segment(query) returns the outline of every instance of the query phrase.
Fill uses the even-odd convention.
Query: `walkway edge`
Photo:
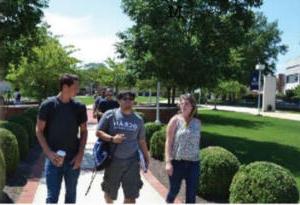
[[[32,168],[31,175],[26,184],[23,188],[21,193],[20,196],[16,202],[17,203],[33,203],[34,198],[38,187],[39,185],[43,170],[43,166],[45,158],[44,154],[42,152],[37,162]]]
[[[157,192],[165,199],[167,195],[168,191],[166,187],[155,177],[149,169],[148,169],[147,173],[141,172],[144,177]],[[183,203],[181,199],[179,198],[181,197],[176,197],[175,202],[173,203],[177,203],[182,204]]]

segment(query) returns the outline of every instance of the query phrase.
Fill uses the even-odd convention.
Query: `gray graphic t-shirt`
[[[115,152],[114,157],[118,159],[128,159],[136,156],[138,148],[138,140],[145,139],[145,132],[144,123],[141,117],[134,113],[130,114],[131,115],[126,115],[121,112],[120,108],[115,109],[106,111],[99,122],[97,130],[101,130],[113,136],[117,134],[125,134],[125,139],[122,143],[117,145]],[[116,144],[111,145],[115,146]]]

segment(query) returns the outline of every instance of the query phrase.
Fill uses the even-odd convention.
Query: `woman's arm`
[[[173,172],[173,168],[171,162],[172,158],[171,157],[172,150],[174,139],[175,132],[177,123],[178,116],[176,115],[170,120],[167,126],[166,135],[165,152],[166,172],[167,170],[168,175],[171,176]]]

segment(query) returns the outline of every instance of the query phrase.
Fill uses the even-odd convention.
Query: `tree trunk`
[[[172,89],[172,104],[175,104],[175,98],[176,92],[176,88],[175,85]]]
[[[171,88],[169,87],[167,87],[167,95],[168,101],[168,105],[170,105],[171,99]]]

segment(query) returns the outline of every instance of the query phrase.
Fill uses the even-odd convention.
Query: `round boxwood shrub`
[[[6,177],[6,168],[5,161],[2,150],[0,148],[0,198],[1,200],[2,191],[5,185]]]
[[[240,170],[236,174],[233,179],[230,189],[230,203],[298,203],[299,197],[299,193],[296,182],[292,174],[286,169],[274,163],[268,162],[253,162],[246,166],[241,166]]]
[[[29,152],[29,137],[26,130],[20,125],[16,123],[7,121],[0,121],[0,128],[4,128],[12,132],[16,137],[18,144],[18,146],[20,157],[21,160],[27,159],[26,158]]]
[[[4,155],[6,166],[6,173],[9,174],[10,174],[14,173],[19,162],[19,153],[17,140],[15,135],[13,135],[13,133],[6,129],[2,128],[0,128],[0,149],[2,149]]]
[[[212,146],[202,149],[200,152],[200,175],[198,191],[199,195],[207,199],[218,200],[227,200],[229,196],[229,190],[231,182],[233,177],[240,167],[240,163],[237,157],[229,151],[221,147]]]
[[[157,123],[151,122],[149,122],[145,124],[146,141],[147,143],[148,149],[150,146],[150,142],[151,138],[156,131],[159,131],[162,127],[162,125]]]
[[[151,138],[150,145],[150,152],[152,157],[159,160],[164,160],[164,155],[166,136],[166,128],[164,127],[160,130],[155,132]]]
[[[8,121],[14,122],[24,127],[26,130],[29,136],[29,143],[30,147],[33,146],[34,142],[35,134],[35,125],[30,118],[27,117],[22,115],[16,115],[18,116],[14,116],[8,119]]]

